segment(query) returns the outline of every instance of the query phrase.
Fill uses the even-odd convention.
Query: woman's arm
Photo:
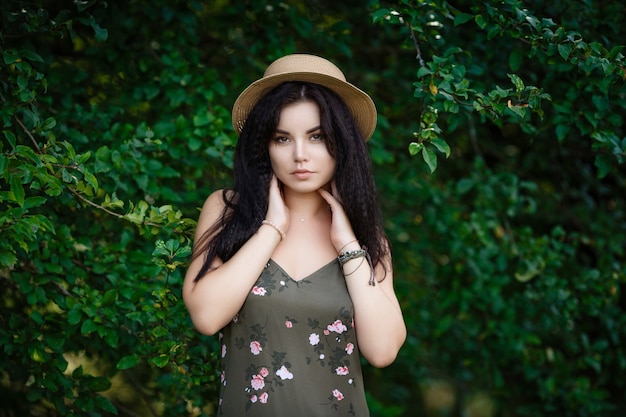
[[[374,270],[374,277],[377,283],[373,286],[369,284],[371,272],[371,267],[366,259],[362,257],[349,260],[342,265],[349,293],[354,306],[354,318],[359,348],[362,354],[372,366],[383,367],[390,365],[395,359],[399,350],[406,338],[406,329],[399,303],[393,288],[393,274],[391,256],[387,255]],[[353,230],[340,202],[330,192],[323,190],[318,191],[331,207],[332,211],[331,240],[336,249],[343,252],[361,249],[360,244],[356,239]]]
[[[281,236],[272,226],[262,225],[234,256],[226,262],[216,258],[210,269],[197,283],[194,280],[204,261],[204,255],[196,256],[190,264],[185,277],[182,294],[193,323],[199,332],[209,335],[215,334],[231,321],[241,308],[248,294],[269,260],[274,250],[281,240]],[[208,197],[204,205],[199,218],[195,237],[196,243],[204,233],[217,222],[222,215],[224,207],[223,191],[216,191]],[[279,210],[272,213],[268,210],[268,218],[284,229],[286,223],[284,214]],[[270,206],[273,194],[279,192],[276,184],[272,183],[270,194]],[[269,217],[273,213],[275,217]]]
[[[371,268],[367,261],[361,262],[363,258],[358,258],[350,260],[343,265],[344,272],[348,290],[354,306],[355,326],[360,351],[370,364],[377,367],[384,367],[390,365],[395,359],[399,350],[406,339],[406,329],[399,303],[393,288],[393,273],[391,263],[391,257],[387,256],[384,260],[386,271],[380,263],[375,269],[375,278],[377,282],[375,286],[369,285]],[[358,242],[354,242],[344,248],[343,251],[356,250],[360,249]]]

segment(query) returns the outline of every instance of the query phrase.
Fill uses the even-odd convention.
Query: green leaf
[[[429,168],[431,173],[432,173],[436,170],[437,166],[437,157],[435,153],[431,150],[425,147],[423,153],[422,151],[423,160],[425,161]]]
[[[25,397],[28,401],[33,402],[39,401],[42,397],[44,390],[43,388],[33,387],[29,387],[29,388],[25,393]]]
[[[69,183],[74,183],[76,178],[70,173],[68,169],[64,168],[62,168],[61,171],[61,177],[64,182]]]
[[[0,154],[0,173],[1,177],[0,178],[4,178],[6,181],[6,175],[7,177],[8,171],[9,160],[4,154]]]
[[[510,110],[522,119],[524,119],[526,114],[527,108],[525,107],[514,105],[510,105],[508,106],[509,110]]]
[[[484,30],[488,23],[488,20],[486,19],[481,15],[476,15],[474,18],[474,19],[479,28]]]
[[[152,332],[153,336],[159,338],[168,335],[170,332],[165,327],[161,326],[156,326],[153,330]]]
[[[22,145],[16,145],[15,148],[16,154],[26,159],[31,161],[32,163],[36,165],[40,165],[41,164],[41,160],[37,154],[29,147]]]
[[[9,49],[2,52],[3,62],[8,65],[12,64],[18,61],[20,58],[16,50]]]
[[[11,175],[10,180],[10,189],[13,195],[14,201],[21,207],[25,206],[24,205],[25,192],[22,184],[21,179],[16,176],[18,175]]]
[[[170,358],[168,354],[162,354],[152,359],[152,361],[157,367],[162,368],[166,366],[169,362]]]
[[[417,77],[420,78],[421,78],[428,75],[432,75],[432,71],[427,67],[420,67],[420,68],[417,72]],[[422,84],[417,83],[420,85]]]
[[[557,139],[560,142],[562,142],[570,131],[571,129],[571,125],[562,123],[557,125],[555,130]]]
[[[42,57],[38,54],[35,52],[31,50],[26,49],[20,51],[21,56],[22,56],[30,61],[43,63],[44,61]]]
[[[123,370],[132,368],[138,365],[140,361],[140,359],[139,355],[135,353],[124,357],[117,362],[116,368],[119,370]]]
[[[463,195],[465,194],[473,188],[475,184],[474,180],[467,178],[462,178],[457,182],[456,187],[456,191],[459,195]]]
[[[82,317],[82,315],[80,311],[76,309],[73,309],[68,312],[67,319],[68,324],[73,325],[77,324],[81,321]]]
[[[119,338],[118,334],[115,329],[107,329],[107,330],[104,337],[105,340],[108,345],[114,348],[117,348],[119,344]]]
[[[454,25],[457,26],[465,23],[473,19],[474,19],[474,15],[466,13],[459,13],[461,14],[457,14],[454,18]]]
[[[11,146],[12,149],[15,149],[16,145],[16,138],[14,134],[10,131],[6,130],[2,131],[2,132],[7,140]]]
[[[96,408],[101,409],[106,412],[116,415],[118,414],[118,411],[114,404],[107,398],[103,396],[99,395],[94,398],[95,405],[96,403]]]
[[[520,77],[515,74],[509,73],[508,76],[511,80],[515,87],[516,92],[521,92],[523,91],[525,87],[524,83]]]
[[[89,319],[84,322],[83,323],[81,327],[81,332],[83,335],[87,335],[97,330],[97,327],[95,323],[90,319]]]
[[[117,299],[117,293],[118,295],[117,289],[113,288],[106,291],[104,295],[102,300],[102,304],[105,306],[114,304],[114,303]]]
[[[566,60],[568,59],[572,50],[572,45],[570,44],[557,44],[557,49],[562,58]]]
[[[614,47],[609,51],[608,58],[612,60],[613,59],[615,59],[626,46],[626,45],[619,45]]]
[[[420,143],[413,142],[409,144],[409,153],[411,156],[415,156],[416,155],[424,149],[424,145],[421,143]]]
[[[32,196],[34,197],[29,197],[24,200],[24,206],[22,206],[26,209],[28,209],[39,206],[44,204],[47,200],[45,197],[37,196]]]
[[[603,154],[596,155],[594,164],[597,169],[597,178],[603,178],[610,173],[612,165],[612,159],[609,155]]]
[[[89,26],[94,30],[95,38],[98,42],[105,42],[108,37],[108,31],[100,26],[96,21],[94,17],[90,15],[86,18],[81,18],[76,20]]]
[[[13,268],[13,267],[17,261],[17,258],[14,252],[11,251],[6,249],[0,248],[0,265],[4,267]]]
[[[56,120],[52,117],[50,117],[43,121],[43,122],[41,125],[41,130],[46,131],[53,129],[56,125],[57,124]]]
[[[203,127],[209,125],[213,119],[212,115],[206,110],[202,111],[201,111],[193,116],[193,125],[196,127]]]
[[[431,143],[441,152],[445,154],[445,155],[447,159],[450,155],[450,151],[451,153],[450,147],[446,141],[440,138],[436,137],[436,138],[431,139]]]
[[[538,32],[541,30],[541,23],[539,19],[537,17],[533,16],[528,16],[527,14],[526,19],[527,21],[534,30]]]
[[[372,21],[375,23],[381,20],[386,18],[389,14],[391,10],[384,8],[382,8],[375,11],[372,16]]]
[[[85,163],[91,157],[91,153],[92,152],[88,151],[84,153],[76,156],[76,161],[75,161],[77,165],[81,165]]]
[[[91,185],[94,190],[94,192],[97,192],[99,188],[97,179],[96,178],[92,173],[87,171],[83,171],[83,175],[88,184]]]
[[[107,391],[111,386],[111,381],[104,377],[96,377],[86,376],[83,380],[83,384],[88,388],[93,391],[98,392]]]
[[[174,253],[179,247],[180,244],[178,240],[174,239],[169,239],[165,244],[166,248],[171,252],[169,253]]]

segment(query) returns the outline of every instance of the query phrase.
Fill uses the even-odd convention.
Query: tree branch
[[[409,29],[410,33],[412,39],[417,52],[416,59],[418,60],[420,67],[425,67],[425,63],[421,55],[421,52],[418,41],[416,37],[410,22],[408,20],[406,24]]]
[[[15,117],[16,122],[20,125],[24,132],[26,133],[33,143],[37,151],[37,152],[41,152],[41,150],[35,139],[32,135],[31,133],[25,126],[20,119],[16,116]]]
[[[70,187],[67,187],[69,191],[77,197],[84,202],[105,212],[118,218],[124,218],[124,215],[119,214],[112,211],[88,199],[80,194]]]

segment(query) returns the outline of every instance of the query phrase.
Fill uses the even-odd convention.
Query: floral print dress
[[[302,280],[295,281],[271,259],[252,289],[239,313],[220,333],[222,344],[222,372],[218,416],[231,417],[254,416],[289,417],[302,416],[369,416],[362,379],[362,375],[353,319],[353,308],[339,263],[336,259]]]

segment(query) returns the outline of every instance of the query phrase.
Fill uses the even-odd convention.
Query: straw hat
[[[278,59],[269,65],[263,77],[249,85],[239,96],[233,105],[232,120],[235,130],[240,134],[249,113],[262,96],[282,83],[289,81],[299,81],[315,83],[327,87],[339,95],[348,107],[365,139],[368,140],[374,132],[377,121],[377,115],[375,106],[369,95],[348,82],[340,69],[326,59],[314,55],[298,54],[292,54]]]

